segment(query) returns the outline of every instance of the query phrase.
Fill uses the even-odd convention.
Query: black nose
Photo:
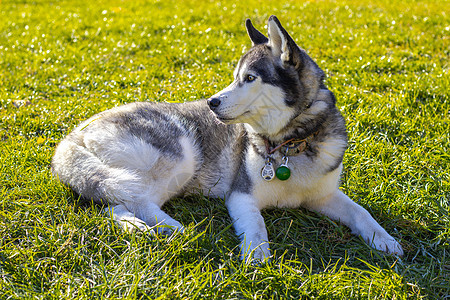
[[[221,101],[219,98],[211,98],[207,100],[208,104],[211,109],[216,108],[220,105]]]

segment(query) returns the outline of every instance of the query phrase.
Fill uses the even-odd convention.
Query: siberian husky
[[[365,209],[355,203],[338,188],[343,156],[347,146],[345,122],[335,105],[335,97],[324,85],[324,73],[312,59],[294,41],[274,15],[268,19],[268,38],[255,28],[249,19],[245,23],[253,46],[239,61],[234,73],[234,80],[228,87],[206,100],[180,104],[158,103],[132,103],[97,114],[81,124],[58,145],[52,163],[53,174],[83,197],[108,204],[113,218],[125,226],[168,233],[174,230],[183,230],[183,226],[160,209],[168,199],[200,191],[206,195],[224,198],[237,235],[241,238],[241,258],[263,261],[271,256],[265,224],[260,211],[268,207],[304,207],[342,222],[374,248],[392,254],[403,255],[402,246],[383,229]]]

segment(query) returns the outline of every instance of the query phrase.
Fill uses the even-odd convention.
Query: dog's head
[[[256,29],[248,18],[246,22],[246,28],[253,45],[251,49],[241,58],[234,72],[234,81],[226,88],[208,99],[208,103],[211,109],[221,121],[227,124],[242,123],[247,123],[258,133],[269,136],[275,136],[294,119],[308,109],[317,97],[323,97],[322,93],[328,92],[323,85],[324,73],[310,57],[294,41],[275,16],[271,16],[268,21],[268,38]]]

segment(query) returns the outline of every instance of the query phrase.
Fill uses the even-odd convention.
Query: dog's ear
[[[269,17],[268,24],[269,45],[272,49],[273,55],[280,57],[283,62],[287,64],[293,65],[296,69],[300,69],[302,65],[302,59],[303,55],[300,49],[292,38],[282,26],[276,16],[273,15]]]
[[[313,99],[317,93],[324,79],[324,73],[312,59],[308,55],[304,50],[297,46],[293,39],[281,25],[278,19],[273,15],[269,18],[268,25],[269,40],[268,45],[272,48],[272,52],[275,56],[280,57],[285,66],[293,66],[298,71],[305,90],[305,97],[309,99]],[[321,93],[320,97],[324,97],[326,95]]]
[[[254,27],[250,19],[247,19],[245,23],[247,31],[248,34],[252,42],[253,46],[260,44],[264,44],[268,42],[268,38],[265,36],[259,31]]]

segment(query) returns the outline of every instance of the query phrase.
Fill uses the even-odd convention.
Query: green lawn
[[[18,1],[2,0],[0,7],[0,299],[88,299],[109,298],[260,299],[264,298],[365,299],[450,299],[450,146],[449,62],[450,52],[450,2],[441,0],[407,1],[392,0],[342,1],[246,1],[232,2],[115,0],[111,1]],[[277,15],[284,26],[327,74],[327,84],[334,93],[347,122],[350,142],[344,161],[342,189],[371,213],[404,246],[405,256],[400,259],[374,251],[345,227],[322,216],[302,210],[273,209],[263,212],[275,257],[268,265],[245,265],[238,260],[238,243],[222,200],[200,196],[170,201],[164,209],[189,228],[186,233],[167,237],[125,232],[102,214],[100,207],[81,202],[51,176],[49,166],[56,144],[81,121],[103,110],[132,101],[189,101],[210,96],[231,83],[233,69],[239,58],[251,45],[244,28],[244,21],[248,16],[261,31],[271,13]]]

